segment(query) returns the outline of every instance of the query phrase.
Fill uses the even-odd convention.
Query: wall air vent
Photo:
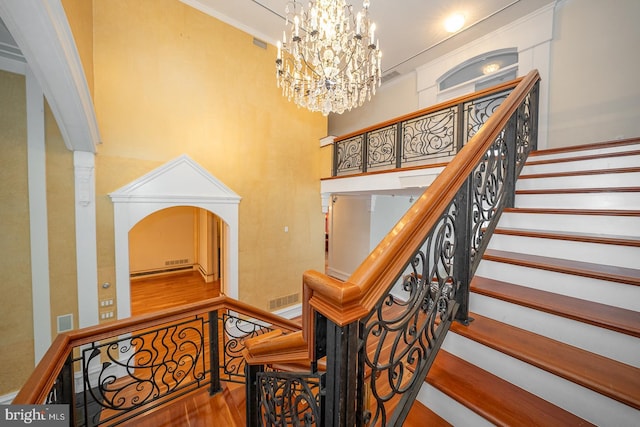
[[[73,314],[67,314],[65,315],[57,316],[57,332],[59,333],[69,331],[73,329]]]
[[[397,70],[393,70],[393,71],[383,75],[381,80],[382,84],[383,84],[401,75]]]
[[[266,49],[267,47],[267,43],[254,37],[253,40],[253,44],[263,49]]]

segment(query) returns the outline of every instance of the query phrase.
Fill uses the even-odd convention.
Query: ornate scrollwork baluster
[[[350,173],[362,172],[362,157],[364,141],[364,135],[359,135],[343,141],[338,142],[335,144],[336,156],[336,175],[342,175]]]
[[[457,285],[453,264],[456,244],[455,229],[458,212],[455,202],[452,202],[419,250],[415,253],[398,284],[377,304],[375,310],[364,320],[363,353],[372,398],[369,425],[385,425],[390,421],[389,405],[402,398],[415,388],[415,384],[424,380],[422,374],[431,362],[440,331],[438,326],[444,320],[450,320],[452,307],[455,303]]]
[[[465,143],[471,139],[508,96],[511,90],[502,92],[474,100],[464,104],[466,129],[466,133],[463,137]]]
[[[133,335],[106,342],[96,343],[82,350],[82,366],[84,385],[84,413],[89,425],[93,425],[117,418],[122,415],[181,391],[194,389],[205,383],[209,373],[204,355],[205,345],[205,319],[199,316],[193,319],[175,323],[152,330],[139,332]]]
[[[292,426],[313,426],[320,425],[320,377],[313,375],[296,374],[271,371],[273,372],[262,372],[257,374],[259,395],[259,415],[262,426],[269,427]]]
[[[244,383],[245,371],[245,360],[242,354],[245,339],[261,335],[274,329],[268,326],[227,314],[222,315],[223,332],[223,352],[224,360],[221,374],[221,378],[233,382]]]
[[[488,225],[500,209],[504,199],[504,186],[508,165],[509,159],[504,131],[502,130],[473,173],[472,186],[472,209],[471,258],[472,263],[476,262],[477,255],[481,253],[481,248]]]
[[[413,164],[420,164],[427,160],[434,158],[445,157],[455,154],[456,128],[455,129],[456,117],[456,109],[453,107],[447,109],[402,122],[402,165]]]
[[[367,171],[386,169],[395,167],[396,163],[396,126],[394,125],[372,131],[368,134],[367,145]]]

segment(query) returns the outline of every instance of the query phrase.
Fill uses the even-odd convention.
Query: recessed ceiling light
[[[459,13],[455,13],[446,19],[444,25],[447,32],[453,33],[459,30],[464,26],[465,19],[463,15]]]

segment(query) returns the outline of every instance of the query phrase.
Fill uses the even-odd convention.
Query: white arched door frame
[[[191,206],[207,210],[221,218],[225,223],[223,239],[223,257],[221,289],[227,296],[238,299],[238,228],[239,224],[238,211],[240,197],[187,156],[183,155],[136,180],[109,195],[114,203],[115,260],[117,301],[117,318],[125,318],[131,316],[129,265],[129,231],[142,219],[156,212],[167,208],[181,206]]]

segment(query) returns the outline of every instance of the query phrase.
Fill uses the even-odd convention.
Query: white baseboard
[[[284,308],[273,312],[274,314],[278,315],[287,319],[291,319],[302,315],[302,303],[295,305],[287,307]]]
[[[349,278],[350,274],[336,269],[329,266],[326,270],[326,274],[331,277],[336,278],[340,280],[345,281]]]
[[[0,396],[0,405],[7,405],[11,404],[13,400],[16,396],[18,392],[16,392],[18,391],[3,395]]]

